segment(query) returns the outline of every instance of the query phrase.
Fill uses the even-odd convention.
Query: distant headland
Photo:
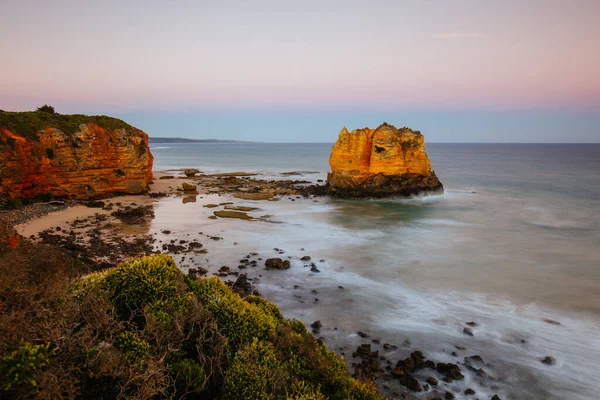
[[[149,144],[167,144],[184,143],[228,143],[232,144],[239,143],[254,143],[247,141],[228,140],[212,139],[195,139],[183,138],[175,137],[177,138],[155,137],[149,137]]]

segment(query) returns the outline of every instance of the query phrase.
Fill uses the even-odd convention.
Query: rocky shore
[[[236,224],[279,223],[269,215],[261,212],[261,202],[319,202],[326,191],[323,186],[300,180],[264,181],[248,173],[203,174],[198,170],[156,171],[154,183],[147,195],[114,197],[109,199],[64,204],[32,206],[25,211],[4,212],[5,216],[10,216],[18,231],[35,242],[54,245],[67,251],[69,255],[96,270],[111,267],[132,257],[160,252],[172,256],[182,270],[192,277],[217,276],[241,296],[260,293],[261,282],[269,282],[271,274],[285,274],[291,263],[304,265],[308,273],[318,276],[327,265],[326,259],[313,259],[308,251],[296,259],[273,243],[272,251],[267,252],[249,249],[227,239],[229,229],[235,229]],[[466,347],[459,346],[451,350],[457,361],[450,363],[428,358],[426,349],[414,349],[406,338],[397,343],[387,343],[369,333],[368,326],[359,327],[351,336],[356,338],[342,345],[328,333],[337,333],[337,327],[325,326],[319,321],[305,321],[320,340],[340,346],[333,349],[347,359],[350,372],[357,378],[375,381],[383,395],[390,399],[413,398],[416,394],[420,398],[435,399],[476,398],[478,389],[461,385],[467,375],[469,381],[494,390],[494,379],[482,357],[476,354],[470,354]],[[216,234],[214,229],[192,233],[176,225],[166,225],[159,230],[150,228],[159,204],[165,198],[179,201],[181,208],[192,202],[202,206],[207,223],[224,225],[225,229]],[[317,307],[327,294],[320,294],[320,289],[294,284],[291,288],[299,305]],[[220,260],[228,252],[228,259],[238,258],[234,264],[220,265],[208,260],[219,253]],[[477,323],[470,322],[464,326],[465,336],[472,335]],[[53,212],[51,216],[43,217],[44,212]],[[347,291],[342,285],[334,290]],[[24,222],[27,216],[34,218]]]

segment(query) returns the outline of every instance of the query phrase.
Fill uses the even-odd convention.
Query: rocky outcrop
[[[153,159],[148,146],[148,136],[142,131],[114,118],[71,115],[48,114],[39,111],[22,113],[0,112],[0,201],[18,198],[52,197],[63,198],[89,198],[119,193],[134,194],[147,192],[152,179],[152,167]]]
[[[430,160],[425,152],[424,137],[420,132],[405,128],[398,129],[391,125],[384,123],[376,129],[367,128],[354,130],[350,133],[345,127],[341,131],[337,141],[333,147],[330,159],[331,171],[328,175],[329,193],[335,196],[349,198],[378,198],[392,195],[409,196],[421,193],[441,192],[444,188],[431,167]]]

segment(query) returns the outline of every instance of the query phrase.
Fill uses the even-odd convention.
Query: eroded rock
[[[425,192],[443,192],[443,186],[432,169],[429,158],[425,152],[424,137],[420,132],[405,128],[398,129],[391,125],[385,123],[375,129],[365,128],[350,132],[344,127],[340,133],[337,141],[333,147],[330,159],[331,171],[328,175],[328,184],[330,195],[349,198],[382,197],[393,195],[409,196]]]

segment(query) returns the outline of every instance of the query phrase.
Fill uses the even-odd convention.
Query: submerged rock
[[[246,213],[245,212],[224,210],[222,211],[215,211],[214,214],[215,216],[223,218],[234,218],[246,220],[249,220],[254,219]]]
[[[556,363],[556,359],[554,357],[550,356],[547,356],[543,358],[542,357],[541,362],[547,365],[553,365]]]
[[[375,129],[365,128],[350,132],[344,127],[340,133],[337,141],[333,147],[330,159],[331,171],[328,175],[329,194],[336,196],[348,198],[383,197],[393,195],[409,196],[426,192],[443,192],[443,186],[432,169],[429,158],[425,152],[424,137],[420,132],[405,128],[398,129],[391,125],[385,123]]]

